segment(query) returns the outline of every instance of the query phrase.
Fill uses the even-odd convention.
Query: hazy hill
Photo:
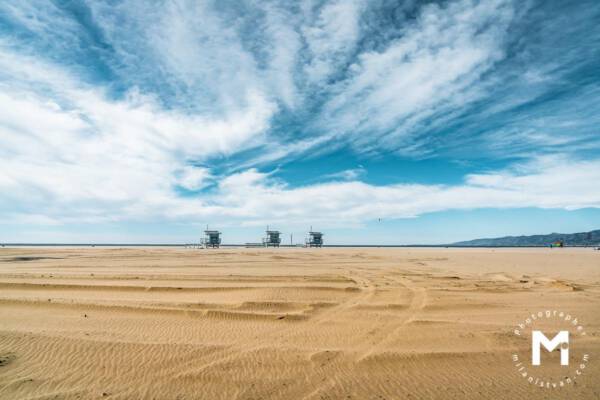
[[[600,230],[593,230],[595,231],[568,234],[558,233],[554,233],[542,235],[520,236],[511,236],[496,238],[487,238],[464,241],[453,243],[453,245],[468,246],[546,246],[558,240],[562,240],[566,246],[593,246],[600,245]]]

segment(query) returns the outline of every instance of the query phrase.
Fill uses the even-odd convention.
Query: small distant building
[[[263,240],[263,245],[266,247],[279,247],[281,242],[281,237],[280,239],[281,232],[277,231],[270,230],[266,230],[266,236]]]
[[[206,248],[219,248],[220,244],[221,244],[221,240],[220,236],[221,232],[214,230],[205,230],[204,233],[205,233],[204,246]]]
[[[312,230],[307,234],[309,235],[307,239],[306,240],[306,246],[309,247],[322,247],[323,245],[323,234],[320,232],[312,231]]]

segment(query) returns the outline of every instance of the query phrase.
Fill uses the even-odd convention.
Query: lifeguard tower
[[[314,231],[311,230],[308,234],[309,235],[306,240],[306,246],[309,247],[322,247],[323,245],[323,233]]]
[[[280,239],[281,232],[277,231],[269,230],[267,228],[266,232],[266,236],[263,240],[263,245],[266,247],[279,247],[281,242],[281,237]]]
[[[221,244],[221,240],[220,236],[221,232],[214,230],[205,230],[204,233],[205,233],[204,246],[206,248],[219,248],[220,244]]]

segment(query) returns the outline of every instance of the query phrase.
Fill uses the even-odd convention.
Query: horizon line
[[[0,243],[0,247],[61,247],[59,246],[68,247],[169,247],[202,248],[199,244],[195,243]],[[350,248],[354,247],[363,248],[394,248],[399,247],[442,248],[541,248],[550,247],[547,245],[469,245],[447,244],[328,244],[321,247],[340,248]],[[247,244],[221,244],[220,247],[225,247],[260,248],[267,247],[260,245],[253,245],[252,242]],[[300,244],[293,245],[287,244],[283,244],[277,247],[294,248],[309,248]],[[564,245],[564,247],[595,247],[598,245]]]

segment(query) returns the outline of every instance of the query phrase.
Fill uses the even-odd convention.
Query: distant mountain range
[[[568,234],[558,233],[554,233],[543,235],[519,236],[511,236],[496,238],[488,238],[457,242],[452,244],[458,246],[513,246],[548,246],[552,243],[559,241],[563,241],[565,246],[596,246],[600,245],[600,230],[593,230],[595,231]]]

